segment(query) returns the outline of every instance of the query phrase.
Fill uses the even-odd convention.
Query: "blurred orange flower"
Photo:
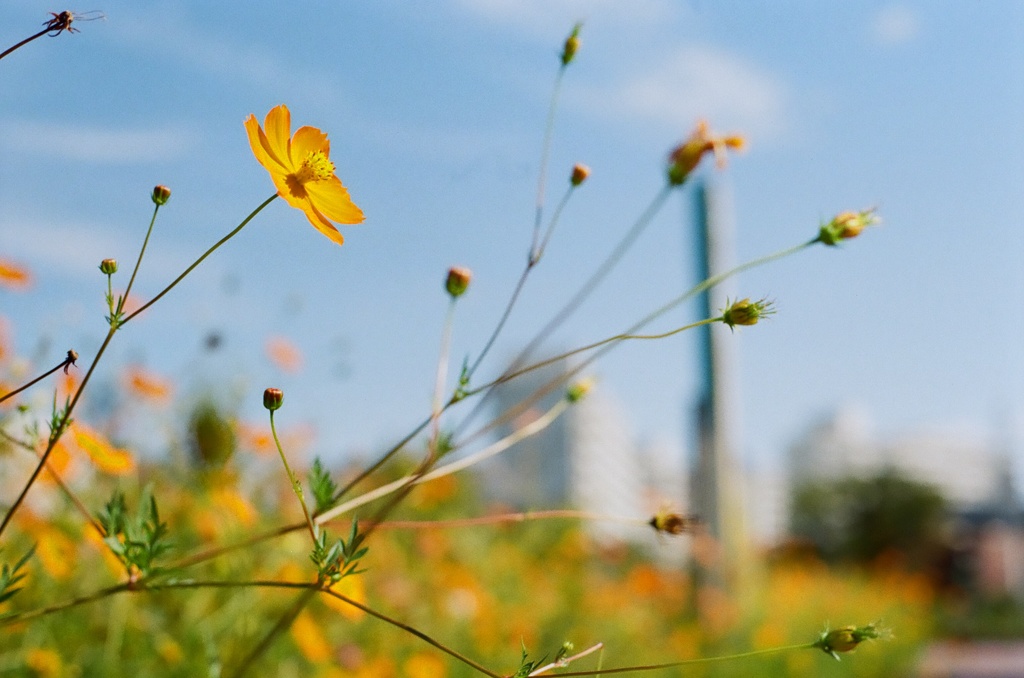
[[[270,426],[240,423],[238,426],[238,433],[241,445],[260,455],[269,455],[276,452],[271,430]]]
[[[96,467],[103,472],[113,475],[124,475],[132,472],[135,468],[135,460],[129,451],[116,448],[98,432],[79,423],[71,425],[69,432],[75,445],[88,456]]]
[[[262,129],[253,114],[244,122],[252,150],[257,160],[269,173],[281,197],[291,206],[303,211],[312,225],[336,244],[343,245],[344,239],[332,222],[347,224],[361,223],[364,218],[362,211],[353,203],[347,190],[335,174],[335,165],[329,160],[330,146],[326,134],[316,128],[308,126],[301,127],[289,138],[291,125],[289,108],[280,104],[267,114]]]
[[[0,287],[4,287],[17,290],[25,289],[31,285],[32,279],[30,272],[25,268],[9,260],[0,259]]]
[[[277,336],[268,339],[266,345],[266,353],[275,366],[287,373],[296,373],[301,369],[303,361],[302,353],[291,341],[283,337]]]
[[[127,368],[122,378],[125,385],[131,394],[140,398],[158,404],[166,403],[170,398],[172,386],[169,380],[145,369],[136,366]]]

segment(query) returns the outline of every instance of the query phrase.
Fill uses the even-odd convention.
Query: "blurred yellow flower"
[[[447,674],[445,663],[435,654],[424,652],[418,652],[405,661],[403,665],[404,675],[410,678],[444,678]]]
[[[300,651],[311,663],[327,662],[331,657],[331,647],[318,624],[308,611],[304,611],[295,618],[290,630],[293,640]]]
[[[86,454],[99,470],[112,475],[125,475],[132,472],[135,468],[135,460],[129,451],[115,447],[103,437],[100,433],[81,424],[75,422],[71,427],[69,432],[75,445]]]
[[[362,576],[354,575],[343,578],[331,587],[333,591],[359,603],[366,604],[367,600],[365,586]],[[319,597],[326,606],[339,613],[346,618],[353,621],[357,621],[365,615],[364,611],[336,597],[325,594]]]
[[[63,663],[59,655],[54,650],[39,648],[30,649],[26,656],[25,663],[28,668],[33,672],[32,675],[42,678],[55,678],[63,674]]]
[[[326,134],[316,128],[308,126],[300,127],[290,139],[290,111],[284,104],[271,109],[265,118],[264,127],[260,127],[254,115],[250,115],[245,124],[252,150],[256,158],[269,173],[281,197],[291,206],[303,211],[312,225],[335,243],[342,245],[344,239],[332,222],[347,224],[361,223],[364,218],[362,211],[353,203],[347,190],[335,174],[335,165],[329,160],[330,146]]]

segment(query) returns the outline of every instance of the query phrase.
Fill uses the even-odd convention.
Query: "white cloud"
[[[888,45],[896,45],[908,43],[918,36],[919,30],[919,23],[917,15],[910,9],[904,6],[892,5],[882,9],[876,14],[871,28],[874,39],[880,43]]]
[[[102,259],[112,257],[120,260],[122,269],[132,266],[143,234],[127,242],[123,235],[103,225],[85,222],[57,222],[29,217],[23,218],[5,219],[5,227],[0,242],[0,249],[28,262],[30,267],[50,272],[59,271],[72,278],[95,281],[101,278],[97,267]],[[148,275],[162,279],[179,274],[188,256],[177,245],[162,246],[160,251],[147,249],[144,266]],[[127,283],[126,277],[120,284]]]
[[[209,31],[191,21],[182,13],[168,12],[160,18],[161,31],[152,32],[152,18],[148,13],[126,14],[119,19],[116,36],[133,50],[138,49],[231,81],[277,86],[281,83],[291,83],[297,90],[306,89],[313,91],[338,88],[329,74],[309,67],[290,67],[274,56],[270,48],[253,40],[247,42],[227,39],[224,32]]]
[[[0,128],[0,146],[15,151],[53,156],[69,160],[106,164],[131,164],[171,160],[182,156],[192,144],[192,134],[179,127],[162,127],[147,129],[119,129],[23,120],[6,120]]]
[[[761,139],[778,137],[785,129],[787,112],[786,89],[780,81],[769,72],[734,55],[708,47],[687,47],[663,59],[660,67],[640,72],[604,86],[585,88],[577,101],[587,109],[642,124],[664,125],[668,131],[681,135],[689,132],[694,122],[700,118],[707,119],[714,130],[722,133],[736,131]]]

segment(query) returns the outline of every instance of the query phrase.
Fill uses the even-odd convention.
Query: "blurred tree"
[[[795,488],[791,511],[791,530],[794,536],[812,542],[823,558],[831,562],[869,562],[884,554],[895,552],[903,556],[908,567],[921,568],[933,565],[944,549],[942,529],[946,511],[946,502],[938,490],[931,485],[911,480],[891,468],[873,476],[840,478],[836,480],[812,482]]]

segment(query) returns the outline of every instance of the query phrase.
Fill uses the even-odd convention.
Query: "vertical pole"
[[[746,541],[743,516],[741,481],[738,464],[740,419],[736,362],[736,336],[725,326],[719,323],[700,328],[701,391],[696,409],[698,454],[691,478],[694,508],[706,526],[708,544],[695,544],[699,580],[709,585],[725,590],[730,590],[742,566]],[[698,259],[697,270],[701,280],[733,268],[733,229],[728,195],[723,189],[702,184],[697,186],[695,230]],[[729,280],[703,293],[700,300],[702,317],[712,317],[719,314],[733,295],[733,281]]]

